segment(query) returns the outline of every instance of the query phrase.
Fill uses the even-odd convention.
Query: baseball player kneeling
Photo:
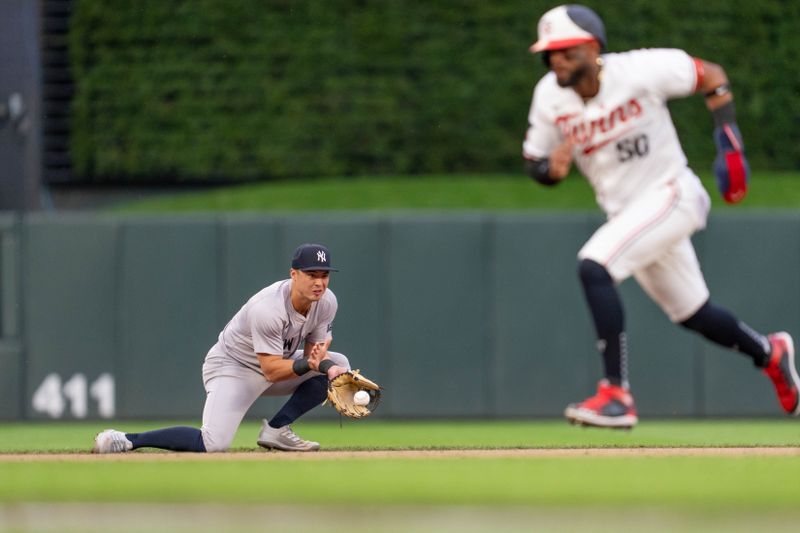
[[[194,452],[219,452],[228,449],[246,412],[259,396],[289,396],[288,402],[268,421],[264,420],[257,442],[260,447],[289,451],[314,451],[320,448],[319,443],[301,439],[289,425],[329,397],[337,409],[346,409],[342,405],[361,389],[369,391],[369,403],[359,406],[356,413],[345,412],[348,416],[359,417],[369,414],[377,403],[381,388],[350,369],[350,363],[343,354],[328,351],[332,338],[332,324],[337,311],[337,298],[328,288],[330,271],[334,271],[328,249],[320,244],[303,244],[296,249],[291,262],[290,278],[274,283],[252,296],[227,324],[206,356],[202,371],[204,385],[207,395],[200,429],[189,427],[173,427],[140,433],[124,433],[110,428],[96,435],[93,453],[118,453],[145,447]],[[333,388],[330,383],[355,382],[354,386]],[[347,389],[349,394],[338,392]]]
[[[725,71],[719,66],[676,49],[650,49],[605,54],[606,38],[603,22],[595,12],[582,5],[562,5],[543,14],[538,25],[538,38],[530,50],[541,54],[549,71],[536,85],[529,114],[529,126],[523,146],[527,174],[544,185],[555,185],[566,177],[573,161],[590,182],[607,219],[578,253],[580,279],[594,324],[606,372],[593,397],[566,407],[565,416],[572,422],[585,425],[630,428],[639,421],[627,377],[627,348],[623,308],[616,286],[631,275],[674,323],[695,331],[714,342],[748,356],[771,379],[784,412],[799,415],[798,390],[800,383],[794,362],[792,336],[784,332],[762,335],[734,317],[729,311],[712,302],[690,238],[694,232],[705,228],[710,200],[699,179],[688,166],[666,104],[669,99],[701,93],[715,122],[714,139],[718,150],[714,171],[722,197],[731,204],[740,201],[746,194],[749,173],[742,137],[737,126],[732,94]]]

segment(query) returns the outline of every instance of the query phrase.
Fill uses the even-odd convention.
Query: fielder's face
[[[320,300],[328,286],[329,282],[329,271],[304,271],[292,269],[290,272],[293,283],[292,292],[304,300],[312,302]]]
[[[550,69],[555,73],[558,85],[562,87],[572,87],[578,84],[582,78],[591,72],[592,66],[595,64],[597,55],[589,44],[587,43],[561,49],[547,51]]]

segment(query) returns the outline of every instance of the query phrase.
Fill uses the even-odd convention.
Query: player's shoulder
[[[261,300],[273,298],[285,298],[287,295],[291,287],[291,280],[289,279],[277,281],[263,288],[254,295],[250,300]]]
[[[334,309],[338,308],[338,299],[334,293],[331,289],[327,289],[320,300],[325,306],[331,307]]]
[[[640,48],[621,52],[607,53],[602,56],[605,65],[609,68],[623,68],[640,69],[644,67],[648,67],[656,68],[666,61],[675,60],[681,60],[689,56],[684,50],[676,48]]]
[[[248,303],[250,307],[255,307],[260,309],[269,308],[273,308],[277,311],[285,308],[285,303],[289,297],[290,285],[291,280],[287,279],[276,282],[262,289],[250,298]]]

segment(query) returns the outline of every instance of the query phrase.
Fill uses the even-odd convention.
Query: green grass
[[[274,530],[371,532],[440,531],[743,531],[792,531],[800,516],[800,456],[594,456],[583,453],[559,457],[327,457],[323,454],[289,454],[262,451],[253,444],[260,425],[249,420],[239,428],[233,450],[253,452],[242,457],[226,454],[199,456],[165,452],[138,452],[117,456],[86,455],[96,432],[109,426],[132,432],[188,422],[106,422],[12,423],[0,425],[0,453],[29,452],[23,459],[0,459],[0,531],[38,531],[29,524],[44,522],[41,531],[82,532],[109,531],[99,516],[108,516],[116,531],[176,532],[261,531],[268,523]],[[800,447],[800,424],[797,419],[736,420],[647,420],[630,432],[571,427],[562,420],[528,421],[390,421],[368,420],[339,422],[335,420],[299,422],[295,428],[303,437],[321,441],[325,449],[364,450],[479,448],[563,448],[783,446]],[[47,458],[47,452],[74,452],[74,457]]]
[[[536,421],[388,421],[374,420],[346,421],[339,427],[338,421],[312,421],[299,423],[294,427],[303,437],[321,442],[329,450],[415,449],[548,448],[615,447],[681,447],[800,446],[800,423],[796,420],[773,419],[766,420],[647,420],[631,431],[615,431],[573,427],[560,420]],[[0,425],[0,453],[21,452],[86,452],[91,446],[93,436],[109,423],[61,423],[11,423]],[[232,446],[236,450],[256,449],[255,438],[259,427],[258,423],[247,421],[240,427]],[[137,422],[117,422],[111,426],[127,432],[137,432],[166,426],[164,422]],[[167,425],[196,425],[196,422],[184,421]]]
[[[359,498],[361,504],[458,505],[527,505],[566,506],[577,500],[595,505],[678,505],[688,508],[736,508],[742,505],[792,510],[800,494],[800,457],[619,457],[343,459],[331,460],[283,461],[280,453],[259,451],[265,461],[219,459],[185,462],[180,454],[137,453],[138,461],[83,460],[0,462],[0,501],[185,502],[296,503],[297,493],[310,500],[343,505],[353,500],[348,491],[331,492],[330,479],[345,479],[355,474],[359,486],[374,487]],[[767,421],[653,421],[628,432],[574,428],[560,421],[422,422],[347,421],[341,428],[334,422],[310,422],[296,425],[303,437],[321,440],[328,449],[483,448],[548,447],[741,446],[800,446],[800,426],[793,420]],[[15,424],[4,425],[0,430],[2,452],[86,451],[99,424]],[[234,445],[238,449],[258,450],[253,443],[259,425],[250,421],[241,427]],[[125,423],[115,425],[130,432],[164,425],[159,424]],[[280,479],[281,491],[265,493],[261,488],[267,479]]]
[[[596,209],[593,193],[585,179],[574,173],[559,186],[547,188],[534,183],[521,173],[517,175],[466,175],[334,178],[309,179],[252,184],[150,198],[118,206],[114,209],[119,212],[230,211],[328,211],[355,210],[380,211],[415,209],[457,210],[461,209],[510,210],[547,209],[566,209],[583,210]],[[753,174],[749,195],[743,203],[733,207],[724,205],[709,175],[702,176],[715,208],[727,209],[760,208],[800,208],[800,173],[760,171]]]
[[[678,505],[689,508],[734,508],[745,505],[773,509],[794,509],[800,490],[796,482],[800,475],[800,461],[795,457],[601,457],[562,457],[554,458],[428,458],[261,461],[123,461],[0,463],[0,502],[48,501],[149,502],[296,503],[298,493],[309,501],[325,501],[330,504],[347,504],[353,500],[349,490],[331,491],[331,479],[354,479],[353,487],[372,487],[358,496],[360,504],[457,505],[525,505],[567,506],[577,500],[595,505]],[[264,491],[265,480],[280,480],[280,491]]]

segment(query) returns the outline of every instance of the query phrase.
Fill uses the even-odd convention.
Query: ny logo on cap
[[[326,255],[324,251],[320,250],[318,251],[317,252],[317,258],[318,262],[326,262]]]

